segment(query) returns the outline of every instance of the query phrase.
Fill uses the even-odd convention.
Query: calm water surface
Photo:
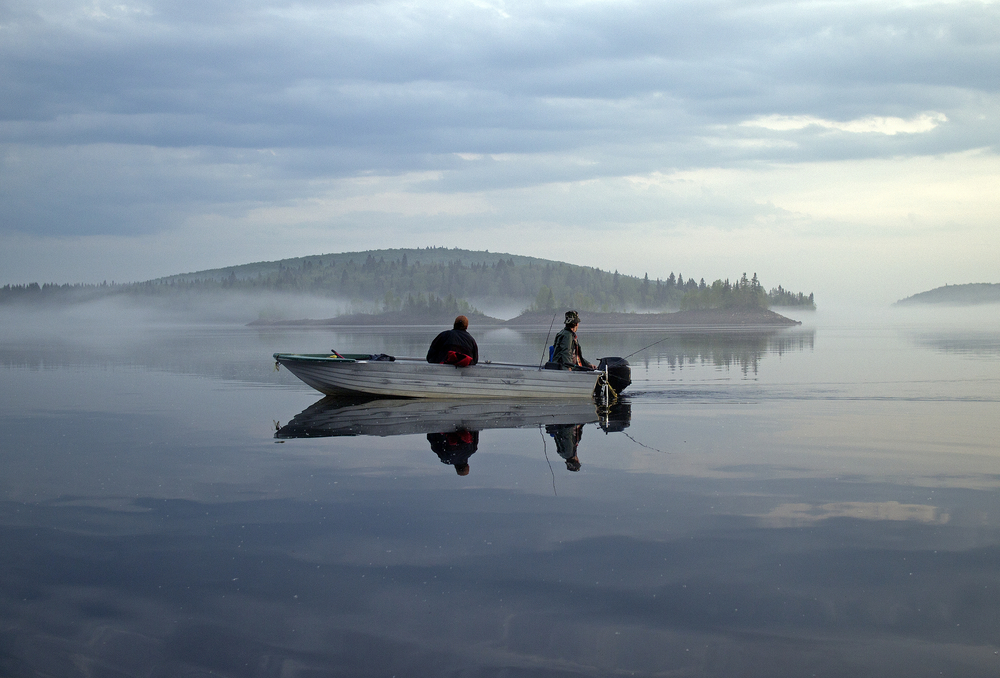
[[[583,406],[513,404],[486,412],[331,402],[272,364],[271,352],[367,351],[420,356],[439,328],[375,331],[258,331],[241,326],[167,325],[115,316],[98,322],[79,317],[48,327],[44,318],[4,315],[0,341],[0,676],[997,676],[1000,667],[1000,341],[995,308],[971,321],[960,315],[835,318],[807,314],[801,327],[768,334],[708,334],[580,329],[586,356],[625,355],[667,337],[632,359],[634,383],[609,422]],[[523,363],[540,360],[545,332],[478,331],[482,357]]]

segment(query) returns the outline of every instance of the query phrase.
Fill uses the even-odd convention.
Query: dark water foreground
[[[261,331],[231,327],[81,327],[52,333],[30,325],[0,334],[0,676],[996,676],[1000,665],[1000,332],[893,318],[861,327],[820,319],[816,326],[765,333],[677,334],[634,358],[631,395],[610,418],[578,403],[476,409],[326,401],[269,361],[272,351],[359,350],[418,355],[439,327],[400,332]],[[484,358],[530,361],[540,358],[544,336],[501,330],[479,335]],[[629,334],[580,332],[587,357],[627,354],[666,335],[646,330]]]

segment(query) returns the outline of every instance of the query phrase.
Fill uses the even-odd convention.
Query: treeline
[[[624,290],[626,295],[619,295],[619,304],[609,309],[606,304],[596,305],[593,295],[573,289],[571,297],[564,293],[560,295],[546,285],[542,285],[530,310],[547,311],[569,306],[591,311],[598,310],[604,311],[636,308],[655,310],[667,308],[696,309],[729,308],[768,308],[772,305],[783,306],[797,306],[815,309],[814,295],[794,294],[787,292],[780,286],[765,294],[755,273],[752,279],[748,280],[745,272],[736,283],[718,280],[708,286],[703,277],[699,282],[671,272],[666,280],[649,281],[648,274],[642,279],[629,277],[627,283],[621,283],[617,270],[611,277],[613,290]]]
[[[61,284],[47,283],[41,284],[34,282],[21,285],[6,285],[0,288],[0,303],[16,302],[31,303],[54,301],[80,301],[104,296],[117,287],[114,283],[88,284]]]
[[[733,284],[728,279],[715,281],[708,286],[703,278],[696,287],[687,291],[680,303],[680,309],[685,310],[716,309],[766,309],[772,306],[795,306],[815,309],[814,296],[811,292],[807,297],[802,292],[794,294],[786,291],[780,285],[766,293],[759,281],[756,272],[749,280],[745,272]]]
[[[776,288],[772,288],[768,293],[768,300],[771,306],[788,306],[792,307],[797,306],[804,307],[812,309],[816,309],[813,292],[805,296],[802,292],[794,293],[784,289],[780,285]]]
[[[273,292],[316,295],[379,306],[385,311],[399,311],[425,300],[450,298],[472,310],[468,300],[510,301],[531,304],[531,309],[545,311],[570,307],[583,311],[665,310],[683,307],[706,308],[754,303],[813,307],[812,295],[792,294],[779,287],[762,296],[755,274],[751,291],[747,292],[739,281],[735,285],[719,281],[710,286],[673,272],[665,279],[630,276],[594,268],[528,257],[432,248],[424,250],[389,250],[374,252],[320,255],[276,262],[265,262],[110,287],[93,286],[98,293],[159,296],[218,291]]]
[[[386,303],[384,310],[388,311],[399,310],[409,314],[428,316],[435,316],[443,314],[464,314],[471,315],[480,313],[477,309],[462,299],[457,299],[452,295],[442,298],[432,294],[427,296],[418,293],[416,296],[409,294],[404,302],[398,305],[390,305]]]
[[[673,272],[664,280],[658,279],[651,281],[647,274],[641,279],[631,276],[623,276],[617,271],[611,273],[579,267],[580,271],[562,270],[563,264],[558,264],[559,269],[548,271],[538,286],[535,301],[530,310],[545,311],[568,307],[586,311],[609,311],[637,309],[655,310],[678,307],[687,292],[698,289],[698,283],[692,278],[685,281],[683,274],[675,276]]]

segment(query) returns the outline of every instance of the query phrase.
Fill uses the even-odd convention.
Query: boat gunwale
[[[300,362],[312,362],[324,364],[352,364],[385,363],[393,362],[398,363],[413,363],[433,365],[438,363],[428,363],[425,359],[413,357],[393,357],[393,360],[376,360],[369,358],[353,358],[348,356],[370,356],[375,354],[342,354],[342,357],[325,354],[274,353],[273,358],[279,362],[283,360],[292,360]],[[525,370],[544,371],[542,367],[532,364],[512,363],[485,361],[468,367],[491,367],[514,368]],[[557,370],[561,371],[571,371],[569,370]]]

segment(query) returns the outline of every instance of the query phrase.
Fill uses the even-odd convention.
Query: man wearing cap
[[[478,364],[478,347],[476,341],[467,330],[469,322],[467,316],[460,315],[455,318],[452,330],[446,330],[437,335],[430,345],[426,358],[428,363],[439,363],[452,364],[458,367],[465,367]]]
[[[582,356],[582,351],[576,333],[580,320],[578,313],[574,311],[568,311],[565,315],[565,327],[555,337],[552,361],[563,369],[590,370],[595,369],[594,365],[590,363]]]

